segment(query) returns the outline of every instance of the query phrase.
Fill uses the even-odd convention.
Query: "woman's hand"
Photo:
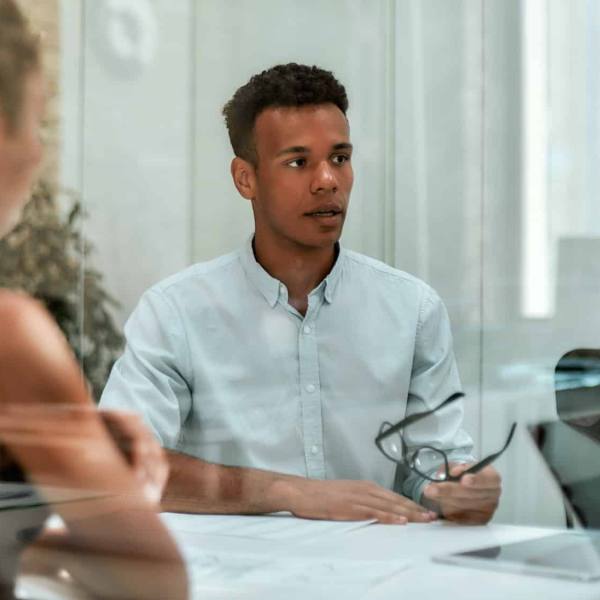
[[[153,504],[160,503],[169,472],[168,462],[161,447],[138,415],[112,410],[104,410],[99,413],[113,439],[126,458],[142,488],[146,499]]]

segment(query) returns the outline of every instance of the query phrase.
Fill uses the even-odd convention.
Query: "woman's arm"
[[[60,555],[73,571],[86,572],[85,580],[95,588],[94,593],[113,598],[185,598],[187,594],[185,571],[178,550],[156,513],[158,506],[149,500],[124,455],[116,446],[88,396],[82,376],[64,337],[37,301],[20,294],[0,290],[0,440],[31,481],[40,487],[50,502],[58,499],[47,487],[74,489],[93,499],[55,504],[53,508],[67,524],[68,536],[58,547],[55,542],[46,549]],[[164,595],[165,585],[169,588],[168,596]]]

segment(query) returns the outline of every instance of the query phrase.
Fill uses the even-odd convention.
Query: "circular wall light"
[[[90,23],[94,46],[105,65],[118,75],[128,78],[140,75],[153,61],[158,48],[158,23],[154,8],[150,0],[92,0],[90,14]]]

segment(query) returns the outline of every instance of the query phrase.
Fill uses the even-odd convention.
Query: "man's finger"
[[[395,501],[391,502],[377,497],[357,496],[352,504],[370,509],[379,513],[386,513],[393,516],[402,516],[411,522],[428,522],[432,520],[433,514],[426,509],[409,501],[405,503]],[[370,518],[379,518],[372,515]],[[416,510],[412,507],[416,505]]]
[[[360,515],[359,520],[363,520],[376,519],[378,523],[387,524],[395,524],[404,525],[410,521],[406,516],[387,512],[388,511],[383,511],[373,510],[372,508],[364,507],[359,508],[361,516]]]
[[[453,476],[458,476],[475,464],[475,463],[463,463],[459,464],[452,464],[450,465],[449,474]]]
[[[384,500],[393,508],[394,512],[405,515],[410,522],[429,522],[437,518],[437,514],[407,498],[384,488],[379,488],[375,496]]]
[[[429,512],[426,508],[403,496],[379,486],[369,491],[373,496],[378,497],[389,502],[400,505],[407,510],[418,512]]]
[[[466,509],[482,509],[485,507],[498,505],[498,495],[493,495],[485,498],[477,497],[449,497],[438,500],[439,504],[443,507],[444,511],[449,508]]]
[[[376,519],[380,522],[386,522],[393,523],[398,521],[403,522],[427,523],[433,520],[433,516],[430,516],[429,513],[425,513],[418,511],[401,511],[385,509],[380,509],[369,506],[364,508],[368,513],[370,518]]]
[[[494,498],[500,495],[500,487],[484,488],[476,488],[463,486],[457,483],[438,483],[427,485],[423,493],[427,498],[441,502],[451,499],[477,499],[484,500],[488,498]]]
[[[468,510],[464,511],[459,509],[449,512],[446,517],[448,520],[463,524],[467,524],[478,525],[487,523],[493,514],[496,507],[490,507],[483,510]]]
[[[489,466],[476,473],[467,474],[461,479],[461,483],[464,485],[476,487],[493,487],[494,485],[498,486],[501,482],[501,478],[498,472],[493,467]]]

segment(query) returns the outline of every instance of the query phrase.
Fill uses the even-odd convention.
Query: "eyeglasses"
[[[459,481],[464,475],[476,473],[496,460],[508,447],[513,437],[517,423],[513,422],[505,443],[499,451],[488,456],[470,467],[459,475],[451,475],[448,456],[443,450],[430,446],[419,446],[414,449],[410,450],[404,439],[404,431],[409,427],[433,414],[448,405],[464,396],[463,392],[456,392],[434,409],[410,415],[393,425],[387,421],[383,423],[376,438],[375,443],[381,452],[389,459],[399,464],[405,465],[427,480],[437,482],[447,481],[454,482]]]

